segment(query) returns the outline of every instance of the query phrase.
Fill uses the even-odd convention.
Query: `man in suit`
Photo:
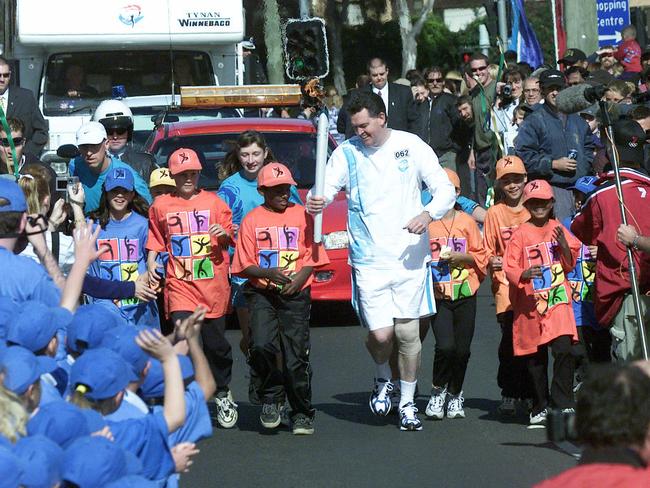
[[[388,78],[389,70],[384,60],[380,58],[372,58],[368,63],[367,67],[370,78],[370,83],[359,88],[359,91],[372,92],[381,96],[386,108],[387,114],[387,127],[389,128],[416,133],[418,128],[418,114],[411,89],[406,86],[388,82]],[[344,118],[345,130],[341,130],[342,127],[338,127],[339,132],[344,133],[349,137],[354,134],[348,117]]]
[[[3,109],[7,118],[17,118],[21,120],[25,127],[24,136],[27,142],[25,147],[26,151],[34,155],[38,156],[48,141],[48,126],[37,104],[34,96],[31,91],[17,86],[9,86],[12,74],[10,65],[6,58],[0,56],[0,105]]]

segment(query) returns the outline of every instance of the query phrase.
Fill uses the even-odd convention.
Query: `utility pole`
[[[497,0],[498,25],[499,29],[499,36],[502,44],[500,45],[504,46],[504,50],[507,49],[508,41],[507,11],[506,8],[506,0]]]
[[[598,36],[597,25],[596,2],[593,0],[564,0],[564,14],[567,43],[567,48],[578,48],[588,54],[593,52],[598,49]]]
[[[300,18],[303,19],[309,18],[309,14],[310,10],[309,5],[309,0],[299,0],[300,4]]]

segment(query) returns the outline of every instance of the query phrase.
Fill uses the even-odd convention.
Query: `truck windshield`
[[[94,109],[104,99],[171,94],[171,51],[111,51],[55,54],[49,58],[46,70],[44,101],[44,115],[51,116]],[[188,85],[203,86],[216,85],[209,54],[203,52],[189,51],[173,51],[174,64],[175,92],[179,94],[179,87]]]

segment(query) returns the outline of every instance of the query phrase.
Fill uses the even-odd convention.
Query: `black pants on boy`
[[[245,293],[250,312],[251,344],[249,363],[259,377],[258,396],[263,403],[273,403],[281,401],[285,392],[292,410],[292,416],[300,413],[313,418],[315,413],[311,403],[311,387],[312,369],[309,361],[310,343],[309,324],[310,320],[311,298],[309,287],[292,296],[282,295],[274,290],[261,290],[246,284]],[[282,353],[283,361],[283,370],[279,370],[277,362],[278,344]]]
[[[572,344],[570,335],[563,335],[556,338],[549,343],[538,347],[537,352],[524,357],[533,382],[534,392],[534,405],[532,411],[532,415],[538,414],[549,405],[554,408],[571,408],[575,406],[573,387],[575,364],[575,356],[572,350]],[[550,346],[553,357],[553,377],[551,382],[550,399],[548,385],[548,350]]]
[[[527,369],[525,358],[514,356],[513,335],[513,312],[510,311],[497,314],[497,320],[500,325],[502,333],[498,351],[499,364],[497,378],[498,385],[501,389],[501,393],[503,397],[517,398],[532,398],[534,396],[531,377]]]
[[[225,336],[226,323],[225,316],[215,318],[206,318],[201,329],[201,337],[204,351],[217,386],[217,397],[219,393],[229,391],[229,385],[231,380],[233,359],[231,346]],[[174,324],[178,319],[183,320],[193,313],[189,311],[177,311],[171,313],[171,317]]]
[[[446,385],[448,393],[455,396],[461,393],[470,355],[470,348],[475,328],[476,306],[476,295],[454,301],[446,300],[437,300],[437,313],[430,319],[436,341],[433,365],[432,384],[436,387],[444,388]]]

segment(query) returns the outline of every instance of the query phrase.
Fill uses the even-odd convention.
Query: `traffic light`
[[[285,27],[284,48],[286,72],[289,79],[300,80],[314,77],[323,78],[327,76],[329,71],[329,63],[326,33],[324,21],[318,17],[305,20],[293,19],[288,21]]]

